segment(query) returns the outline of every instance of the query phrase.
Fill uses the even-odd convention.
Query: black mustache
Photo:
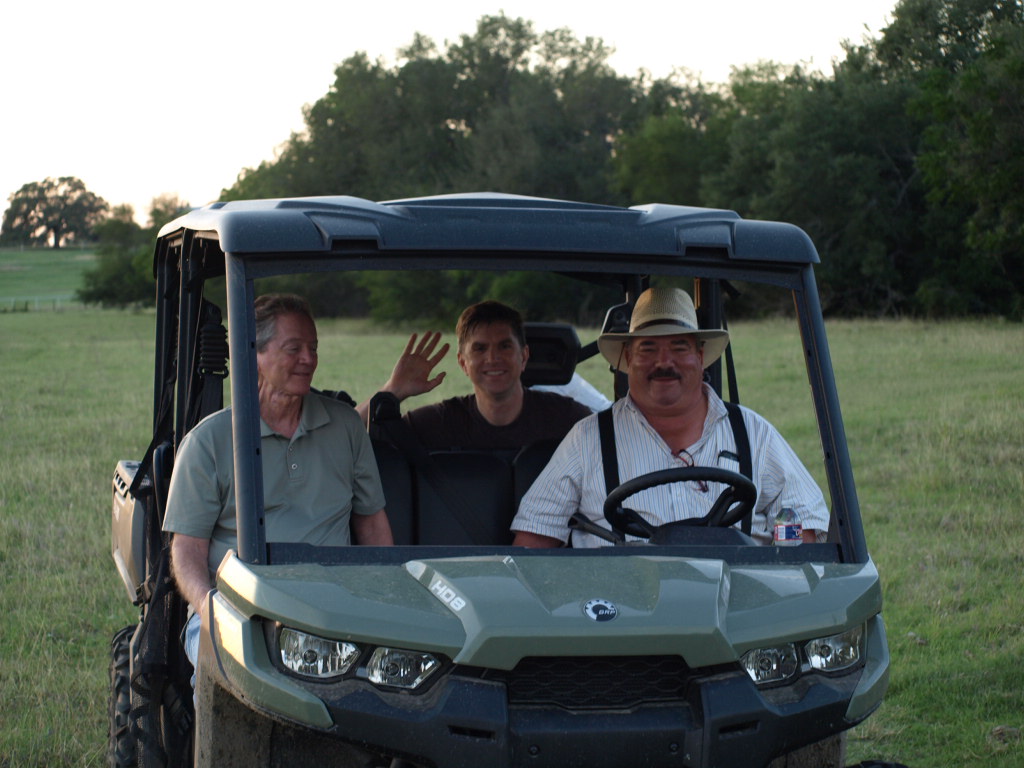
[[[649,374],[648,379],[661,378],[681,379],[681,375],[673,369],[658,368],[654,370]]]

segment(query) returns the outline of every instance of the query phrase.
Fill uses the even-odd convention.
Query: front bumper
[[[211,603],[216,620],[204,627],[201,654],[201,686],[216,686],[257,722],[244,730],[269,734],[259,750],[287,761],[286,751],[314,736],[318,742],[335,745],[333,752],[399,756],[418,765],[451,768],[532,766],[537,768],[583,766],[596,768],[636,764],[650,766],[766,765],[775,757],[845,730],[868,715],[879,703],[886,684],[889,658],[881,616],[868,620],[864,664],[841,677],[804,673],[794,684],[760,691],[742,670],[725,666],[689,671],[678,699],[630,706],[615,711],[510,702],[508,674],[456,666],[428,690],[419,695],[381,691],[359,678],[332,684],[309,683],[285,676],[271,663],[261,621],[243,616],[221,598]],[[200,707],[197,743],[210,742],[211,735],[224,732],[215,707]]]
[[[777,707],[767,703],[743,672],[708,679],[695,686],[690,701],[638,707],[627,712],[570,712],[553,707],[520,708],[509,705],[505,688],[502,684],[448,678],[444,693],[426,710],[393,707],[374,699],[351,697],[332,703],[329,708],[337,724],[332,730],[339,738],[378,746],[419,763],[454,768],[532,766],[543,768],[641,765],[655,767],[740,766],[766,765],[772,758],[839,732],[852,725],[843,718],[849,702],[849,690],[823,681],[809,686],[802,701]]]

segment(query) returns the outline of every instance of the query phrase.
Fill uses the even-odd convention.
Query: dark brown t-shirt
[[[452,448],[471,450],[502,449],[516,449],[543,440],[561,440],[575,423],[591,413],[590,409],[573,399],[556,393],[528,389],[524,390],[523,409],[516,420],[505,426],[491,425],[479,412],[474,395],[452,398],[439,403],[414,409],[403,416],[428,451]]]

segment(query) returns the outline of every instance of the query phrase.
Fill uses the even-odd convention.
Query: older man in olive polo
[[[358,544],[389,545],[393,543],[375,459],[362,421],[350,405],[312,393],[311,384],[318,360],[316,328],[307,304],[297,296],[260,296],[255,303],[258,386],[260,406],[266,540],[277,542],[301,542],[325,546],[349,545],[353,536]],[[234,475],[230,408],[206,417],[189,432],[179,447],[170,486],[163,529],[173,533],[171,545],[172,571],[180,591],[194,611],[186,631],[186,651],[194,665],[197,654],[199,622],[217,568],[225,553],[236,546]]]

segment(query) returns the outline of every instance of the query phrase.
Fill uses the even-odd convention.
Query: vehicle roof
[[[183,230],[191,230],[201,237],[216,237],[223,252],[237,254],[315,253],[343,249],[346,243],[373,244],[381,251],[447,251],[540,252],[665,256],[685,254],[688,249],[723,249],[731,259],[793,263],[818,263],[818,255],[808,236],[798,227],[785,223],[745,220],[733,211],[661,204],[642,205],[629,208],[484,192],[375,202],[352,196],[333,196],[218,202],[192,211],[162,227],[160,237],[175,237]]]

